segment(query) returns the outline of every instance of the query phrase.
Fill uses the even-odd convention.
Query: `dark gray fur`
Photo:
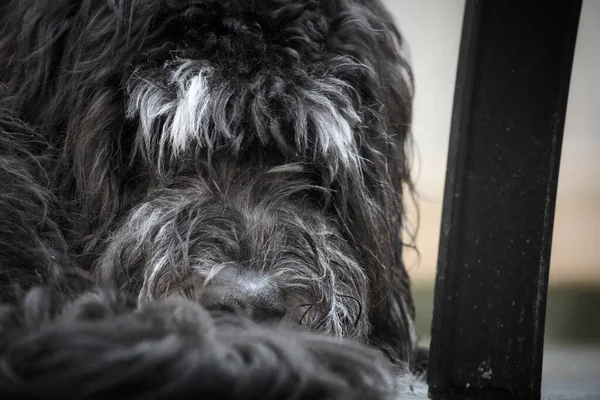
[[[48,146],[43,137],[13,114],[0,109],[0,299],[0,303],[4,302],[11,303],[17,301],[29,288],[40,285],[49,285],[55,287],[64,294],[73,294],[85,286],[85,279],[76,263],[69,254],[68,245],[62,234],[61,223],[67,219],[60,200],[53,195],[47,171],[52,164],[52,160],[48,156]]]
[[[52,301],[48,294],[39,288],[28,293],[21,305],[0,309],[0,393],[4,399],[87,399],[123,399],[150,400],[184,398],[255,400],[301,400],[305,399],[356,400],[393,400],[395,391],[395,377],[388,361],[378,352],[334,338],[283,328],[266,328],[230,314],[216,314],[212,316],[195,303],[179,298],[159,300],[138,309],[124,306],[123,301],[110,290],[91,291],[74,300],[58,314],[40,313]]]
[[[411,190],[407,151],[412,99],[412,75],[402,52],[402,38],[379,0],[9,0],[0,4],[0,83],[5,89],[0,101],[8,128],[18,114],[25,133],[38,136],[38,145],[30,151],[17,134],[8,144],[28,152],[0,154],[4,174],[20,177],[10,189],[28,200],[20,207],[2,199],[0,211],[24,221],[23,236],[11,228],[0,232],[0,243],[18,260],[0,259],[3,299],[13,302],[39,283],[53,287],[66,304],[91,285],[107,285],[135,300],[138,307],[151,307],[155,300],[175,296],[195,300],[211,310],[235,311],[263,324],[279,320],[380,348],[398,365],[415,364],[414,312],[409,280],[402,259],[405,190]],[[46,224],[40,232],[36,220]],[[8,165],[16,156],[21,163]]]

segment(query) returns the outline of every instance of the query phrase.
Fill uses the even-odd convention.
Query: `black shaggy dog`
[[[411,115],[412,77],[392,18],[377,0],[8,0],[0,3],[0,182],[5,188],[0,200],[0,298],[7,304],[0,314],[0,389],[14,398],[87,398],[124,392],[140,384],[141,399],[194,393],[225,398],[388,398],[390,392],[379,387],[390,380],[390,369],[372,351],[331,337],[341,337],[381,349],[395,365],[415,365],[414,313],[408,276],[402,262],[403,186],[410,186],[406,146]]]
[[[72,258],[57,222],[66,217],[60,210],[60,203],[48,189],[49,181],[45,171],[51,163],[46,157],[33,157],[34,149],[44,148],[44,139],[9,112],[0,114],[0,174],[4,189],[0,197],[0,280],[3,304],[0,308],[0,399],[127,399],[154,400],[175,398],[297,400],[331,399],[342,400],[393,400],[397,394],[412,392],[412,379],[405,369],[394,369],[380,353],[354,343],[285,326],[259,325],[240,315],[213,311],[211,316],[201,305],[180,296],[157,300],[138,306],[137,301],[112,288],[99,287]],[[44,284],[44,288],[22,289],[35,284]],[[400,372],[406,374],[400,379],[393,375]]]

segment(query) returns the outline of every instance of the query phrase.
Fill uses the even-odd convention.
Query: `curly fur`
[[[77,265],[69,254],[68,245],[62,234],[59,222],[66,218],[61,207],[61,202],[53,195],[46,171],[52,163],[44,154],[48,148],[44,138],[33,129],[11,113],[0,110],[0,180],[2,187],[0,194],[0,280],[0,302],[15,302],[28,288],[39,285],[54,285],[65,293],[72,293],[82,285],[82,278],[78,272]]]
[[[302,179],[305,169],[299,165],[291,164],[262,171],[230,164],[207,166],[202,175],[204,179],[179,178],[162,188],[150,192],[147,198],[130,212],[126,222],[114,234],[107,249],[99,261],[97,270],[101,281],[114,281],[128,292],[137,293],[140,304],[169,295],[174,291],[191,298],[202,300],[202,293],[223,270],[229,268],[243,269],[243,276],[268,278],[277,289],[286,294],[287,319],[298,321],[306,314],[303,322],[306,326],[339,336],[345,336],[359,339],[367,336],[369,331],[368,321],[360,314],[369,304],[366,272],[357,263],[354,250],[342,239],[340,226],[335,220],[323,216],[319,209],[309,206],[306,191],[312,189],[308,180]],[[356,301],[347,301],[346,296],[353,296]]]
[[[0,288],[3,300],[12,303],[23,297],[23,291],[41,284],[56,288],[63,305],[93,285],[107,285],[130,298],[142,309],[161,299],[177,296],[196,301],[211,310],[242,312],[253,320],[268,323],[279,319],[316,331],[379,347],[396,365],[416,364],[414,314],[409,279],[402,261],[403,186],[410,186],[407,150],[412,98],[412,73],[402,53],[402,38],[379,0],[9,0],[0,4],[0,111],[5,151],[0,150],[1,183],[8,182],[8,196],[0,198],[0,212],[11,223],[0,228]]]
[[[126,306],[111,290],[98,290],[85,293],[55,315],[39,313],[51,300],[46,291],[32,290],[26,297],[22,305],[0,310],[0,362],[0,391],[5,399],[165,399],[197,397],[215,399],[344,399],[393,399],[395,385],[393,371],[379,353],[351,343],[282,327],[275,330],[256,325],[243,318],[225,314],[210,315],[198,305],[180,298],[157,301],[136,310]]]

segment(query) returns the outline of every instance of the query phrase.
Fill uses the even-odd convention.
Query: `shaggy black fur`
[[[406,146],[411,115],[412,75],[402,53],[402,39],[379,0],[8,0],[0,4],[0,122],[3,132],[0,153],[0,182],[9,190],[0,199],[0,215],[9,222],[0,228],[0,296],[14,306],[28,289],[42,284],[52,288],[53,302],[34,301],[30,306],[57,316],[79,294],[97,285],[112,287],[141,309],[158,310],[156,300],[176,296],[194,300],[213,311],[234,311],[261,323],[285,322],[381,348],[397,365],[415,364],[414,312],[408,276],[402,262],[403,186],[411,190]],[[71,320],[40,324],[58,330],[57,342],[77,337],[99,343],[111,354],[119,354],[119,342],[107,333],[112,325],[137,333],[136,317],[109,317],[92,334]],[[85,354],[57,345],[57,357],[65,350],[73,369]],[[216,328],[243,337],[261,330],[245,324],[243,329],[223,327]],[[46,335],[45,327],[25,325],[18,335]],[[312,350],[299,335],[302,350],[288,357],[304,360]],[[284,345],[276,332],[263,338]],[[335,359],[348,361],[350,356],[331,350]],[[174,348],[162,355],[173,360],[179,352]],[[356,356],[357,372],[368,359]],[[71,381],[79,376],[68,374],[55,379]],[[310,361],[298,361],[303,368],[313,366]],[[139,340],[152,333],[148,327]],[[98,358],[102,369],[110,367]]]
[[[41,290],[32,290],[21,305],[0,310],[0,393],[4,399],[166,399],[187,398],[251,400],[286,399],[329,399],[334,400],[393,399],[395,385],[393,371],[382,355],[366,348],[324,336],[283,329],[267,329],[232,315],[219,314],[212,317],[196,304],[180,298],[157,301],[138,310],[123,305],[123,300],[107,289],[89,292],[74,301],[59,314],[40,313],[52,299]]]
[[[0,244],[0,302],[14,302],[23,295],[23,291],[37,285],[50,285],[56,287],[65,294],[75,293],[82,285],[83,281],[76,264],[69,254],[67,243],[63,237],[59,222],[66,217],[61,208],[61,203],[52,193],[47,171],[52,162],[44,153],[49,149],[43,137],[11,113],[0,110],[0,181],[1,185],[0,198]]]
[[[176,296],[154,301],[140,307],[125,293],[106,288],[90,288],[94,283],[69,255],[57,222],[68,218],[59,212],[59,201],[50,193],[45,172],[53,163],[46,157],[32,155],[48,147],[36,132],[9,113],[3,111],[0,115],[0,175],[4,184],[0,202],[3,220],[0,231],[0,275],[2,302],[0,306],[0,399],[166,399],[200,397],[208,399],[371,399],[376,400],[393,399],[397,390],[397,371],[377,352],[347,341],[305,332],[291,326],[259,326],[243,316],[229,313],[209,313],[197,303]],[[45,288],[25,289],[44,284]]]

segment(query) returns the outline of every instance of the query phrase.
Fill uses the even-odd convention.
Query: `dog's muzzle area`
[[[138,293],[139,304],[174,295],[196,300],[209,309],[241,313],[257,321],[272,322],[284,320],[339,336],[347,336],[365,341],[368,333],[367,308],[367,279],[353,251],[343,238],[336,222],[311,202],[308,193],[320,190],[309,182],[301,165],[274,167],[262,172],[250,169],[240,169],[225,162],[214,168],[210,168],[194,177],[176,180],[164,188],[155,190],[139,205],[130,210],[120,227],[110,239],[107,248],[96,269],[102,281],[116,284],[129,293]]]

